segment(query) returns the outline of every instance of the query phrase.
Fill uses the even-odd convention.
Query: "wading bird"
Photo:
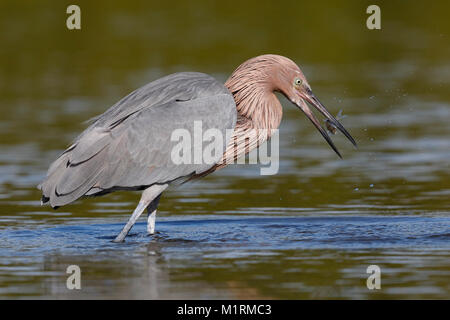
[[[318,110],[356,146],[355,141],[342,125],[332,116],[312,93],[311,88],[299,67],[290,59],[277,55],[263,55],[251,59],[241,64],[224,84],[203,73],[183,72],[165,76],[138,89],[122,99],[97,118],[51,165],[45,179],[38,187],[42,192],[42,203],[49,203],[54,208],[68,204],[84,196],[99,196],[118,190],[143,190],[138,206],[114,241],[122,242],[145,208],[148,213],[147,232],[154,234],[156,211],[162,192],[172,183],[186,181],[209,174],[229,163],[220,159],[235,159],[247,153],[271,137],[272,130],[278,128],[282,117],[282,107],[274,92],[279,92],[304,112],[335,152],[340,155],[330,138],[310,109],[308,103]],[[194,121],[201,121],[204,129],[213,128],[223,132],[232,129],[234,133],[225,144],[217,162],[212,164],[175,164],[171,159],[171,152],[175,143],[171,138],[171,133],[180,127],[193,132]]]

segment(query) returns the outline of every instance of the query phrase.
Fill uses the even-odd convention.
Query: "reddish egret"
[[[171,141],[171,133],[180,127],[193,131],[194,121],[202,120],[203,129],[214,128],[220,131],[233,130],[233,136],[224,145],[221,158],[237,158],[257,147],[269,138],[273,129],[278,128],[282,117],[282,106],[274,93],[279,92],[304,112],[335,152],[340,155],[330,138],[310,109],[308,103],[320,112],[356,146],[355,141],[340,123],[331,115],[314,95],[300,68],[290,59],[277,55],[263,55],[248,60],[238,67],[224,85],[207,74],[189,72],[175,73],[152,82],[138,89],[122,99],[97,118],[49,168],[46,178],[39,186],[42,191],[42,203],[49,203],[54,208],[68,204],[84,196],[98,196],[118,190],[144,190],[139,203],[127,223],[114,241],[122,242],[145,208],[148,213],[147,232],[153,235],[157,207],[162,193],[171,183],[182,182],[211,173],[225,165],[221,162],[210,164],[174,164],[170,156],[175,142]],[[239,140],[251,130],[258,133]]]

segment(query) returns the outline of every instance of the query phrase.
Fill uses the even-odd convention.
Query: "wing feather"
[[[139,189],[157,183],[165,183],[207,171],[215,164],[196,164],[190,163],[178,165],[171,160],[171,153],[178,141],[172,141],[172,131],[182,128],[194,135],[194,121],[201,121],[203,132],[211,128],[219,129],[225,138],[227,129],[232,130],[236,124],[236,107],[233,97],[225,87],[210,76],[199,73],[178,73],[155,81],[135,91],[120,101],[95,120],[51,166],[44,181],[38,186],[43,192],[43,200],[49,202],[54,207],[69,203],[85,195],[103,194],[118,189]],[[224,141],[223,149],[216,161],[220,160],[228,141]],[[194,145],[190,150],[192,155]]]

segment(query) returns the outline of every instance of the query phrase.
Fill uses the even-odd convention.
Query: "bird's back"
[[[195,121],[201,121],[203,131],[213,128],[218,130],[226,137],[225,130],[234,128],[236,123],[236,106],[232,95],[225,86],[206,74],[191,72],[184,72],[166,76],[141,87],[122,99],[97,118],[93,122],[49,168],[46,178],[39,186],[43,193],[42,202],[49,202],[54,207],[65,205],[85,195],[97,195],[107,193],[117,189],[142,189],[156,183],[164,183],[184,178],[206,171],[215,164],[197,163],[175,164],[171,158],[172,150],[178,142],[171,139],[172,133],[178,129],[183,129],[193,135]],[[219,162],[222,153],[216,157]],[[224,141],[224,150],[228,141]],[[195,152],[192,145],[191,153]]]

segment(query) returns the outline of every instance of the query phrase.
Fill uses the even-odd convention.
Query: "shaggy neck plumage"
[[[266,66],[259,66],[255,64],[243,65],[239,67],[227,81],[225,85],[233,95],[236,103],[237,110],[239,115],[249,120],[253,128],[258,129],[267,129],[269,137],[272,129],[277,129],[281,121],[282,115],[282,106],[274,93],[275,87],[270,73],[270,69]]]

